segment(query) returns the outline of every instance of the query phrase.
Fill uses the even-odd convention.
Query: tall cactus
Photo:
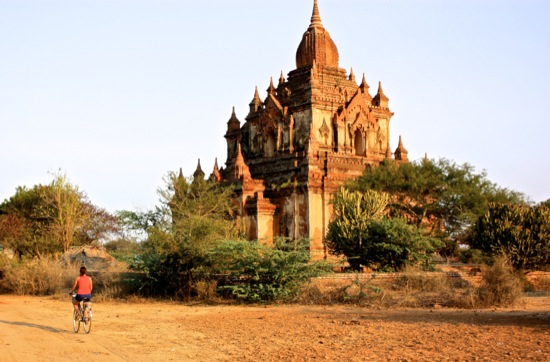
[[[364,237],[366,235],[369,223],[374,220],[378,220],[382,218],[389,200],[388,194],[371,190],[366,192],[350,191],[344,188],[340,188],[333,200],[333,221],[329,224],[329,228],[327,236],[329,248],[338,254],[348,254],[348,251],[352,250],[352,254],[359,255],[361,250]],[[358,259],[351,257],[348,260],[353,269],[360,269],[360,263]]]

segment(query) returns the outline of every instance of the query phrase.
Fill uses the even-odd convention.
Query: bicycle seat
[[[83,298],[83,300],[82,298],[83,302],[88,302],[92,299],[88,298]]]

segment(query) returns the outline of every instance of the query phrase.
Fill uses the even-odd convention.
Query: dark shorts
[[[92,295],[90,294],[77,294],[75,297],[76,301],[80,302],[85,299],[91,301]]]

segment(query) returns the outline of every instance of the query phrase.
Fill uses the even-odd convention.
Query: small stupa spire
[[[219,170],[217,161],[217,157],[216,156],[213,171],[210,176],[209,178],[211,181],[220,182],[221,180],[221,175]]]
[[[237,119],[235,111],[235,107],[233,105],[231,116],[227,123],[228,127],[228,131],[236,130],[240,129],[240,121]]]
[[[384,95],[382,87],[381,81],[379,81],[378,90],[378,92],[377,93],[381,95]]]
[[[362,88],[364,88],[368,89],[369,87],[369,86],[366,80],[365,74],[363,73],[361,85]]]
[[[255,89],[254,97],[250,104],[249,103],[250,109],[250,113],[253,113],[257,111],[261,107],[262,103],[262,102],[259,95],[258,86],[256,86]]]
[[[376,106],[383,108],[388,108],[388,104],[389,98],[385,95],[383,91],[381,82],[379,82],[378,89],[377,93],[373,99],[373,104]]]
[[[205,176],[204,172],[202,170],[200,162],[200,159],[198,159],[198,162],[196,170],[193,175],[194,177],[194,181],[197,181],[197,179],[201,179],[204,180],[204,176]]]
[[[270,84],[267,90],[267,91],[269,95],[274,94],[275,94],[275,88],[273,84],[273,79],[274,78],[270,77]]]
[[[279,81],[279,85],[283,84],[285,81],[285,79],[283,75],[283,72],[282,69],[280,74]]]
[[[398,146],[394,153],[395,159],[396,160],[407,162],[408,160],[408,152],[403,145],[402,138],[400,134],[399,139]]]
[[[355,83],[355,75],[352,67],[350,70],[349,79],[350,81],[354,81]]]

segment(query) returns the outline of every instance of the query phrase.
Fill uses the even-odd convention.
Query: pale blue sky
[[[198,157],[207,175],[211,172],[216,156],[221,167],[226,159],[225,129],[234,105],[239,119],[243,122],[256,85],[263,99],[271,76],[276,82],[282,70],[285,75],[295,68],[295,51],[310,20],[313,0],[178,0],[0,0],[0,202],[14,194],[16,186],[50,182],[50,173],[60,168],[88,195],[93,203],[110,211],[121,209],[149,209],[157,203],[156,189],[162,186],[165,173],[182,169],[187,176],[195,170]],[[489,179],[498,185],[523,192],[538,202],[550,198],[550,0],[318,0],[322,21],[338,47],[341,68],[353,69],[359,79],[364,72],[373,92],[380,80],[395,115],[391,122],[391,148],[396,148],[399,134],[412,159],[443,157],[487,171]]]

